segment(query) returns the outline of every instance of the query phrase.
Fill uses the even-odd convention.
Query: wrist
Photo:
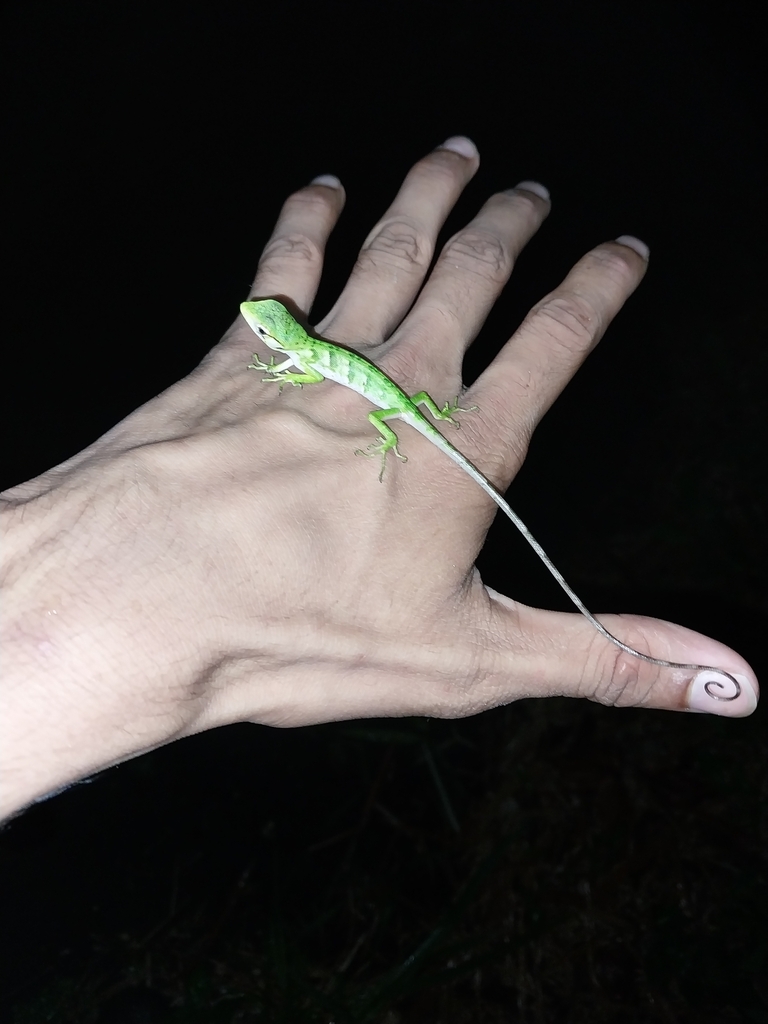
[[[182,639],[160,619],[156,583],[147,572],[143,587],[121,576],[116,552],[125,551],[125,519],[120,523],[119,505],[70,480],[41,490],[27,485],[6,494],[12,497],[0,510],[3,537],[1,642],[3,654],[0,681],[0,816],[8,815],[78,779],[168,741],[186,728],[195,711],[181,699],[187,680],[194,678],[190,658],[181,656]],[[136,559],[140,576],[142,559]]]

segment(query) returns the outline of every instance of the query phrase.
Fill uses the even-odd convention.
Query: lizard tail
[[[436,441],[419,422],[413,422],[413,426],[439,447],[486,492],[522,535],[574,605],[598,632],[613,644],[629,655],[660,667],[700,672],[709,671],[724,677],[735,688],[731,696],[716,692],[715,689],[723,690],[725,683],[709,680],[704,687],[705,692],[714,700],[729,702],[738,699],[742,690],[741,685],[733,675],[718,667],[689,663],[680,663],[654,657],[639,651],[626,644],[610,632],[590,611],[568,583],[520,517],[516,514],[501,494],[472,463],[448,442],[431,424],[427,424],[442,440],[442,444]]]

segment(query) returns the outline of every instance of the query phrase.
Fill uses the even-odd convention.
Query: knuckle
[[[572,293],[567,295],[558,295],[550,296],[534,309],[529,316],[529,324],[536,332],[545,335],[549,340],[569,349],[582,348],[598,336],[602,328],[602,319],[593,304],[581,296]]]
[[[399,269],[423,269],[427,267],[432,257],[433,248],[426,236],[407,220],[389,220],[378,225],[359,254],[358,266],[365,268],[387,266]]]
[[[660,668],[631,655],[612,644],[596,632],[590,646],[590,655],[587,665],[596,664],[595,678],[599,681],[589,695],[591,699],[608,706],[625,707],[638,707],[648,704],[650,695],[660,682]],[[638,627],[623,627],[620,635],[622,642],[635,649],[642,651],[648,648],[648,639]]]
[[[454,152],[440,147],[427,154],[414,164],[408,176],[410,180],[431,184],[439,188],[453,189],[457,181],[464,177],[466,163],[464,159]]]
[[[531,197],[531,193],[523,191],[519,192],[513,192],[505,191],[496,194],[495,198],[503,201],[508,206],[514,209],[518,209],[523,213],[527,215],[534,214],[538,214],[542,200],[537,196],[536,201]]]
[[[599,247],[588,254],[587,259],[594,269],[611,282],[625,288],[632,282],[636,274],[636,270],[627,260],[618,248]]]
[[[286,201],[284,211],[290,216],[318,216],[323,217],[327,216],[329,210],[334,210],[336,205],[334,201],[334,190],[308,185],[290,195]]]
[[[447,243],[441,257],[441,261],[459,269],[478,275],[496,284],[503,284],[507,279],[511,270],[512,257],[499,238],[489,233],[477,230],[464,230]]]
[[[322,261],[322,249],[315,241],[305,234],[295,232],[277,236],[269,241],[262,255],[259,266],[263,269],[287,263],[294,264],[314,264]]]

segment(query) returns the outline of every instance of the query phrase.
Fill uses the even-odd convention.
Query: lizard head
[[[242,302],[240,310],[245,320],[258,337],[273,350],[282,351],[291,347],[291,342],[296,340],[297,331],[303,332],[296,321],[283,304],[275,299]]]

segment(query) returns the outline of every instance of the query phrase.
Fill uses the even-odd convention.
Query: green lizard
[[[273,355],[267,364],[255,354],[249,368],[266,371],[271,375],[263,378],[263,382],[278,382],[281,390],[286,383],[299,387],[330,379],[362,395],[378,409],[367,416],[379,433],[379,439],[357,454],[381,455],[382,463],[379,479],[383,479],[387,453],[391,451],[399,460],[408,461],[398,450],[398,437],[385,421],[397,418],[406,422],[429,440],[479,485],[514,524],[576,607],[599,633],[627,654],[657,666],[695,671],[710,671],[725,677],[736,688],[733,696],[723,696],[713,691],[715,687],[723,689],[724,683],[710,679],[704,689],[714,700],[729,701],[737,699],[741,692],[741,685],[732,675],[721,669],[703,665],[679,663],[653,657],[638,651],[624,643],[607,630],[584,605],[523,522],[512,509],[501,494],[473,464],[439,432],[418,408],[423,405],[436,420],[454,423],[453,414],[475,410],[461,408],[456,400],[440,408],[425,390],[410,397],[376,365],[359,353],[346,347],[310,336],[279,301],[269,299],[242,303],[240,309],[243,317],[258,337],[272,350],[287,357],[277,364]]]

